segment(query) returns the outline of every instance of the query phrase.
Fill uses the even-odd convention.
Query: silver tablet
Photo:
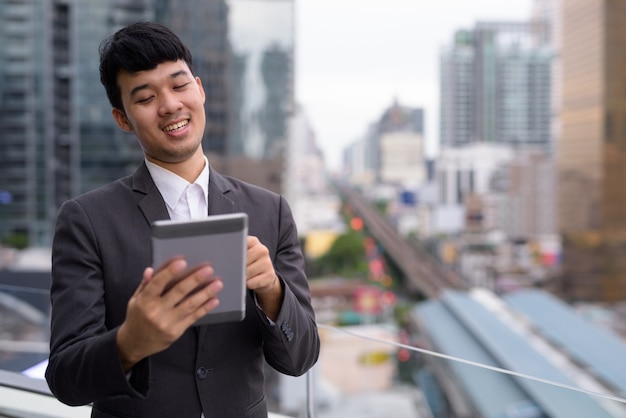
[[[194,325],[201,325],[244,320],[245,314],[246,288],[246,263],[248,220],[247,213],[234,213],[233,214],[215,215],[202,219],[181,221],[163,220],[157,221],[152,224],[152,237],[153,265],[156,270],[165,262],[177,257],[185,257],[190,270],[199,265],[209,263],[215,271],[215,276],[220,277],[225,285],[219,295],[220,304],[216,309],[197,321]]]

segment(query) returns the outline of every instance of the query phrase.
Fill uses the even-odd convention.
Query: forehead
[[[117,81],[122,94],[131,94],[138,88],[147,88],[181,77],[193,77],[187,64],[182,60],[176,61],[168,61],[158,64],[155,68],[136,72],[132,72],[121,69],[117,76]]]

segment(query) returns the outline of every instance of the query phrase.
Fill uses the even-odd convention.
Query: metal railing
[[[323,404],[328,403],[326,392],[320,391],[318,374],[320,363],[327,372],[335,367],[336,377],[342,378],[341,374],[348,374],[346,364],[326,358],[332,345],[345,351],[345,347],[351,343],[365,365],[374,363],[381,352],[390,353],[410,352],[423,368],[439,372],[438,378],[447,391],[451,403],[462,411],[464,405],[473,403],[462,397],[469,395],[450,396],[458,389],[458,382],[442,376],[468,372],[495,373],[517,382],[529,382],[540,385],[544,392],[558,390],[566,392],[568,396],[584,396],[593,399],[609,412],[607,416],[626,418],[626,398],[620,393],[595,390],[592,385],[578,387],[564,383],[558,379],[537,378],[533,373],[525,374],[494,366],[487,361],[473,358],[470,352],[459,355],[448,355],[432,350],[425,344],[398,342],[397,338],[388,338],[375,334],[362,332],[368,326],[340,327],[317,323],[322,339],[322,352],[318,364],[301,379],[301,386],[297,386],[302,400],[293,410],[277,408],[269,416],[273,418],[324,418]],[[21,373],[0,370],[0,417],[77,418],[91,416],[90,406],[70,407],[61,403],[53,396],[44,380],[27,376]],[[45,334],[34,334],[38,339],[23,339],[7,337],[7,329],[0,329],[5,336],[0,337],[0,353],[25,352],[45,357],[47,353],[47,343]],[[21,290],[4,286],[4,295],[0,302],[0,307],[8,311],[13,310],[33,323],[45,326],[48,322],[25,304],[21,304],[18,298],[12,298],[11,293]],[[420,418],[432,416],[427,394],[422,394],[424,378],[417,377],[412,383],[415,397]],[[372,393],[374,376],[366,373],[354,378]],[[40,291],[33,291],[31,296],[37,301]],[[10,321],[6,315],[0,315],[0,321]],[[506,416],[534,416],[511,413]],[[465,416],[481,416],[472,411]],[[471,388],[460,388],[471,392]],[[579,381],[584,377],[577,376]],[[387,360],[392,357],[387,354]]]
[[[490,373],[496,373],[541,384],[545,391],[559,389],[568,392],[570,396],[588,396],[605,405],[611,417],[626,417],[626,399],[618,396],[586,390],[559,382],[520,373],[479,362],[444,354],[415,346],[364,334],[353,330],[359,328],[340,327],[318,324],[320,331],[337,335],[356,341],[364,346],[369,343],[383,344],[398,350],[407,350],[423,358],[429,358],[428,362],[439,361],[445,370],[459,366]],[[29,377],[19,373],[0,370],[0,418],[11,417],[80,418],[91,416],[91,406],[71,407],[63,404],[54,398],[44,380]],[[315,373],[309,371],[304,378],[306,382],[306,402],[303,406],[304,410],[295,415],[285,415],[274,412],[269,414],[269,418],[293,418],[297,417],[316,418],[317,412]],[[434,417],[423,404],[415,408],[421,412],[415,418]],[[523,416],[532,417],[536,415],[523,415],[511,413],[510,417]],[[521,409],[530,409],[529,405],[516,405]],[[320,361],[327,361],[322,357]]]
[[[19,373],[0,370],[0,418],[30,418],[34,417],[41,418],[87,418],[91,416],[91,405],[74,407],[63,404],[52,395],[45,381],[40,379],[27,377]],[[291,418],[275,413],[270,413],[267,418]]]

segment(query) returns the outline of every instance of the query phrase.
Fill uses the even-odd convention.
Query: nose
[[[180,110],[182,106],[181,102],[175,93],[176,92],[166,91],[167,92],[162,92],[159,98],[159,114],[163,116],[166,115],[172,114]]]

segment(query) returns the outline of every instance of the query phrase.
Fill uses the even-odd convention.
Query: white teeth
[[[188,120],[184,120],[175,124],[169,125],[162,129],[166,132],[170,132],[183,127],[187,125],[188,124]]]

